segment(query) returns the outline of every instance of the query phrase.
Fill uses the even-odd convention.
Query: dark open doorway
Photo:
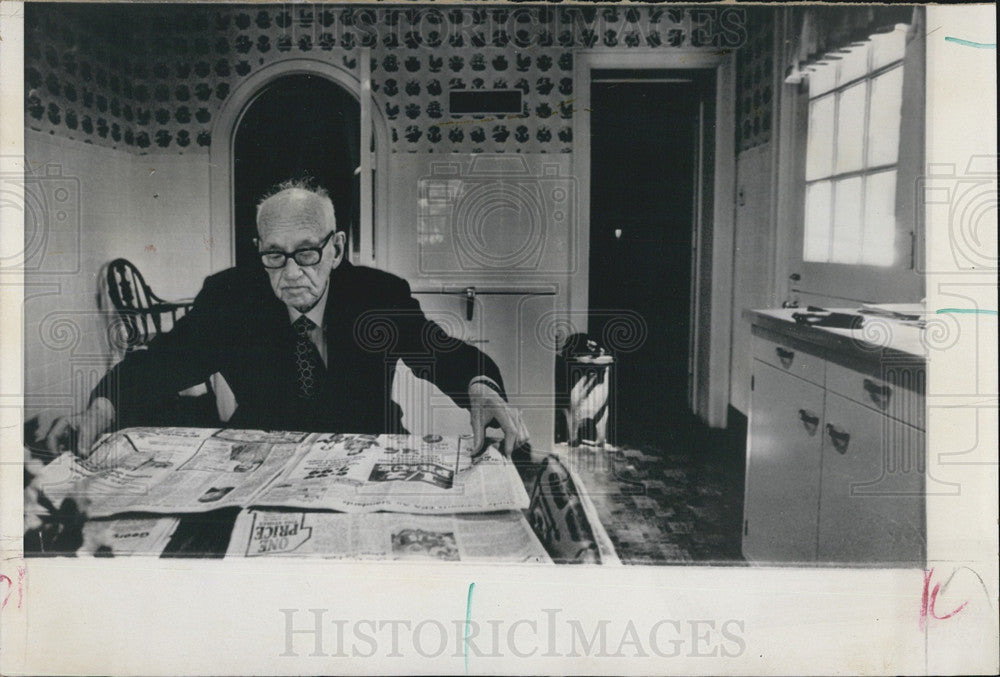
[[[338,228],[347,232],[352,252],[356,249],[359,231],[359,177],[354,171],[359,165],[360,103],[343,88],[324,78],[308,75],[290,75],[279,78],[264,88],[248,107],[238,125],[234,139],[234,242],[236,265],[259,265],[252,240],[256,233],[256,205],[263,193],[280,181],[309,175],[329,191],[334,202]]]
[[[715,119],[711,112],[714,78],[703,71],[653,70],[593,70],[591,88],[591,202],[589,298],[591,334],[600,338],[618,311],[632,311],[642,318],[647,337],[638,349],[616,354],[615,392],[611,424],[613,440],[620,445],[651,445],[661,448],[693,422],[689,404],[692,292],[693,241],[698,211],[696,197],[702,190],[701,174],[706,160],[701,139],[706,137],[704,121]]]

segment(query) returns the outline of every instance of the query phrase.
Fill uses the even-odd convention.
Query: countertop
[[[926,329],[917,324],[874,315],[864,315],[863,325],[858,330],[815,326],[797,323],[791,316],[795,313],[805,312],[804,308],[748,310],[743,310],[743,318],[752,323],[753,334],[774,340],[781,340],[793,346],[853,369],[879,374],[887,363],[914,364],[925,363],[927,358]],[[857,314],[857,308],[830,308],[832,312]]]

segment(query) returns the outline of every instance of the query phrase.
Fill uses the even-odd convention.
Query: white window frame
[[[905,60],[901,58],[871,71],[866,69],[865,74],[843,83],[815,96],[810,96],[807,104],[810,108],[814,102],[832,96],[834,100],[832,152],[831,161],[831,173],[810,179],[806,177],[804,185],[806,191],[813,185],[826,181],[831,183],[831,195],[829,207],[829,217],[832,230],[835,216],[837,183],[842,180],[859,177],[863,179],[861,197],[862,211],[867,197],[868,177],[887,171],[897,171],[897,180],[899,160],[898,153],[894,162],[875,165],[868,165],[870,119],[873,83],[879,77],[897,68],[903,70]],[[860,169],[837,171],[838,154],[840,150],[839,137],[842,93],[858,85],[864,85],[864,128],[861,147],[862,165]],[[810,263],[835,263],[831,260],[835,234],[831,232],[829,239],[828,259],[824,260],[806,260],[803,246],[803,261]],[[893,262],[885,267],[911,266],[910,261],[901,261],[899,256],[895,256]],[[862,229],[868,226],[862,217]],[[895,235],[900,235],[897,223]],[[859,263],[850,265],[877,265],[871,264]]]
[[[901,150],[897,162],[897,205],[906,208],[897,210],[894,266],[803,261],[804,244],[806,147],[808,138],[809,92],[805,81],[784,84],[779,94],[778,175],[775,288],[778,298],[801,305],[814,304],[830,307],[855,307],[862,302],[908,302],[921,300],[926,292],[921,266],[924,210],[918,204],[914,187],[913,195],[899,192],[916,185],[924,154],[924,109],[926,98],[924,76],[924,38],[919,37],[907,43],[903,59],[904,97],[900,134]],[[891,67],[887,64],[865,78]]]

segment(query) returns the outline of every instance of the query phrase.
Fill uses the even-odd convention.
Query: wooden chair
[[[192,306],[192,301],[169,302],[159,297],[152,291],[135,265],[123,258],[118,258],[107,265],[108,292],[112,303],[122,321],[124,332],[124,348],[126,353],[145,346],[158,334],[169,330]],[[164,321],[169,317],[169,325]]]
[[[151,289],[136,266],[126,259],[120,258],[108,263],[106,275],[109,297],[120,318],[122,327],[122,347],[126,353],[145,348],[158,334],[169,331],[183,315],[191,309],[194,300],[167,301],[156,295]],[[205,382],[179,393],[174,407],[168,407],[167,420],[176,425],[210,426],[218,424],[220,415],[214,387],[211,378]]]

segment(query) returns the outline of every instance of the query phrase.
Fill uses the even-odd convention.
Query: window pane
[[[803,260],[823,262],[829,261],[831,182],[823,181],[808,185],[806,192],[804,238],[803,249]]]
[[[831,95],[810,102],[809,106],[810,110],[808,131],[806,179],[811,180],[832,175],[833,157],[834,106],[835,97]]]
[[[843,91],[839,96],[839,110],[837,116],[837,128],[836,173],[862,169],[863,157],[863,147],[865,124],[865,96],[866,84],[862,82]]]
[[[866,180],[864,227],[862,253],[862,262],[869,265],[890,266],[895,262],[895,241],[896,223],[895,214],[896,192],[896,171],[892,170],[869,175]]]
[[[810,98],[814,98],[833,89],[836,85],[838,62],[833,61],[816,64],[809,74],[809,94]]]
[[[900,60],[904,57],[907,26],[900,23],[892,32],[879,34],[872,36],[872,69],[875,70],[895,61]]]
[[[845,84],[863,76],[868,72],[868,60],[870,48],[870,43],[866,41],[863,45],[850,48],[844,53],[837,54],[842,57],[840,64],[838,84]]]
[[[837,263],[858,263],[860,259],[861,238],[862,198],[862,177],[854,177],[835,182],[834,217],[831,254],[831,261]]]
[[[868,167],[897,163],[902,100],[903,67],[896,67],[873,79],[868,124]]]

